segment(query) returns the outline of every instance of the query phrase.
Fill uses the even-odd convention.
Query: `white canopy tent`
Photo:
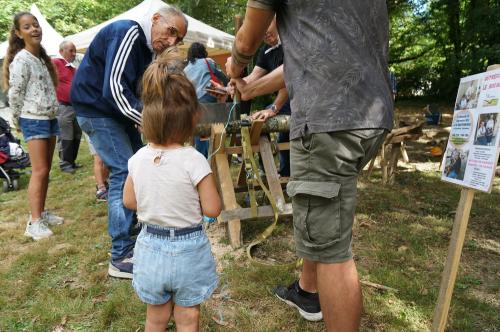
[[[46,51],[49,56],[55,56],[59,55],[59,44],[63,41],[63,37],[49,24],[36,5],[34,3],[31,7],[30,11],[37,19],[42,29],[42,45]],[[0,59],[4,58],[6,54],[8,46],[8,40],[0,44]]]
[[[222,54],[229,54],[234,40],[234,36],[219,30],[210,26],[187,15],[188,23],[188,32],[184,39],[185,45],[179,48],[184,49],[194,42],[199,42],[205,45],[210,56]],[[160,0],[146,0],[135,7],[117,16],[94,27],[76,34],[68,36],[65,39],[72,41],[75,45],[78,52],[84,52],[88,47],[97,33],[104,27],[113,22],[119,20],[137,20],[138,17],[149,17],[159,9],[163,7],[168,7],[169,5]]]

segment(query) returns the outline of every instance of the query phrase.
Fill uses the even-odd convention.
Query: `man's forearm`
[[[274,70],[270,73],[255,81],[247,84],[245,88],[245,99],[249,100],[254,98],[260,96],[272,93],[286,87],[285,86],[283,69],[283,65]]]
[[[254,55],[262,41],[266,31],[274,16],[274,12],[266,10],[249,7],[247,7],[244,21],[236,36],[232,53],[232,65],[231,72],[235,75],[240,75],[245,66],[246,66],[248,57]]]
[[[277,110],[280,111],[283,106],[287,100],[288,98],[288,93],[286,88],[281,88],[283,89],[280,89],[275,99],[273,104],[275,105]]]

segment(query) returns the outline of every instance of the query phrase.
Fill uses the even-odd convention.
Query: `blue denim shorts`
[[[133,286],[141,301],[154,305],[164,304],[172,299],[176,305],[187,307],[198,305],[208,299],[216,288],[218,283],[215,261],[212,254],[210,243],[203,229],[184,235],[178,235],[170,237],[149,233],[144,225],[137,239],[134,250]],[[147,226],[164,230],[169,228],[161,228],[157,226],[147,225]]]
[[[47,120],[29,119],[20,117],[19,122],[25,141],[36,139],[46,139],[51,137],[60,135],[60,131],[57,119]]]

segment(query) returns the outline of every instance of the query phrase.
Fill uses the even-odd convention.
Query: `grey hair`
[[[183,18],[185,23],[186,28],[186,32],[188,28],[188,19],[180,9],[174,6],[170,5],[167,7],[163,7],[158,10],[158,12],[163,18],[168,19],[174,16],[178,16]]]
[[[66,46],[71,43],[72,44],[74,45],[74,43],[68,40],[64,40],[60,43],[59,48],[59,50],[63,50],[65,47]]]

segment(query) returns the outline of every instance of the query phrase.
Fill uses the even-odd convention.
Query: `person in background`
[[[264,41],[266,45],[262,47],[257,57],[256,64],[251,74],[243,79],[248,83],[252,82],[268,74],[283,64],[283,48],[278,33],[276,22],[276,18],[274,18],[267,30],[264,37]],[[291,115],[290,102],[288,98],[288,93],[286,88],[282,88],[278,92],[272,104],[267,106],[265,110],[258,111],[252,114],[252,119],[256,119],[264,121],[279,114],[287,115]],[[290,177],[290,154],[289,150],[284,150],[279,152],[279,167],[278,172],[281,177]],[[279,133],[277,143],[284,143],[289,141],[289,132]]]
[[[89,149],[89,151],[93,158],[93,171],[94,177],[96,184],[96,190],[95,197],[98,202],[103,202],[107,201],[108,197],[108,190],[109,186],[107,181],[109,176],[109,171],[97,153],[91,142],[89,137],[85,134]]]
[[[108,274],[113,277],[124,278],[132,278],[133,266],[132,260],[135,241],[133,237],[135,214],[132,210],[125,208],[122,201],[124,183],[128,173],[127,166],[128,159],[143,146],[138,128],[141,124],[142,103],[139,98],[140,81],[145,70],[155,56],[159,56],[168,48],[180,44],[187,32],[188,21],[182,12],[173,6],[160,8],[152,15],[135,20],[120,20],[107,25],[95,36],[82,61],[74,78],[71,90],[71,100],[77,115],[78,122],[83,131],[87,133],[99,156],[110,171],[108,201],[108,231],[111,237],[111,258],[108,268]]]
[[[42,30],[35,16],[28,12],[20,12],[15,15],[9,37],[9,44],[6,57],[3,64],[3,81],[5,89],[8,89],[8,97],[14,123],[16,128],[21,131],[27,144],[31,162],[32,170],[28,188],[28,197],[30,212],[25,231],[25,235],[37,240],[54,235],[47,225],[57,225],[63,223],[64,219],[45,210],[45,206],[53,154],[59,129],[56,117],[58,106],[55,90],[58,81],[55,69],[45,50],[41,45],[42,35]]]
[[[57,71],[58,75],[59,83],[56,90],[56,94],[59,105],[59,111],[57,115],[58,123],[60,128],[59,145],[59,153],[60,161],[59,165],[62,172],[70,173],[74,173],[76,169],[81,166],[76,164],[76,160],[80,144],[82,132],[76,119],[76,114],[71,103],[70,94],[71,84],[75,73],[76,67],[72,64],[76,56],[76,47],[71,41],[63,41],[59,47],[59,52],[62,58],[54,58],[52,61]]]
[[[215,103],[219,100],[205,90],[211,86],[211,80],[215,80],[225,85],[228,81],[223,72],[220,70],[212,59],[208,58],[208,54],[204,45],[195,41],[188,49],[187,59],[188,63],[184,70],[186,77],[191,81],[195,88],[197,97],[200,103]],[[198,136],[194,136],[195,148],[207,158],[209,141],[206,139],[202,139]]]
[[[494,116],[493,114],[490,114],[487,121],[485,126],[486,132],[486,141],[488,146],[492,145],[493,144],[492,141],[493,140],[495,123]]]
[[[138,151],[128,162],[129,172],[124,188],[123,201],[127,208],[137,210],[138,220],[143,226],[136,243],[134,257],[133,286],[140,299],[147,304],[145,331],[165,331],[172,314],[178,331],[199,331],[200,304],[209,298],[217,286],[218,280],[214,258],[211,252],[211,246],[203,227],[203,215],[216,218],[221,210],[221,203],[212,172],[206,158],[192,147],[183,145],[192,135],[200,110],[195,90],[182,71],[169,66],[169,57],[155,60],[144,74],[142,87],[143,113],[143,133],[149,144]]]
[[[276,69],[283,71],[291,102],[292,112],[290,126],[291,181],[287,184],[287,193],[292,197],[295,241],[297,255],[305,259],[300,279],[288,286],[279,286],[273,291],[279,299],[298,310],[303,317],[310,320],[324,319],[329,331],[359,331],[362,306],[362,293],[352,251],[352,229],[356,205],[357,179],[360,171],[376,153],[393,124],[393,100],[388,77],[388,15],[385,0],[374,0],[368,8],[365,1],[355,0],[333,4],[322,1],[307,1],[248,0],[244,24],[237,33],[231,56],[225,66],[233,84],[238,84],[242,69],[250,62],[275,14],[284,50],[284,67]]]

